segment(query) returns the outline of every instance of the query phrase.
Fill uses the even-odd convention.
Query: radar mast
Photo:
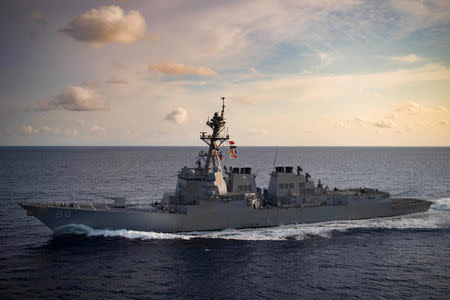
[[[221,171],[220,161],[218,155],[219,148],[225,141],[229,140],[229,135],[223,133],[226,124],[224,116],[225,104],[224,105],[225,97],[222,97],[222,107],[221,114],[215,112],[212,118],[205,123],[212,129],[212,134],[207,134],[207,132],[200,132],[200,139],[204,141],[209,147],[208,154],[200,152],[199,156],[202,158],[206,156],[206,159],[204,167],[209,172],[213,169],[213,165],[217,167],[217,169]]]

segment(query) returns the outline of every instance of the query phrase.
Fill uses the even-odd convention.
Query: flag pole
[[[275,157],[274,156],[273,168],[273,172],[275,170],[275,166],[277,157],[278,146],[276,146]]]

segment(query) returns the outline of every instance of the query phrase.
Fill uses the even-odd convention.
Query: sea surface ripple
[[[288,225],[269,228],[178,233],[172,234],[123,230],[98,230],[79,224],[69,225],[54,234],[33,218],[27,217],[17,202],[83,201],[106,202],[110,197],[125,196],[129,202],[142,206],[159,199],[164,191],[175,187],[178,168],[192,164],[199,147],[0,147],[0,298],[116,298],[137,299],[144,298],[167,299],[177,298],[262,299],[285,298],[386,298],[447,299],[450,291],[450,148],[368,148],[334,147],[279,147],[277,165],[301,165],[316,181],[319,177],[328,187],[373,187],[388,191],[395,197],[415,197],[430,200],[433,204],[428,212],[398,217]],[[274,147],[238,147],[238,160],[225,160],[224,165],[250,166],[258,173],[257,185],[267,187],[275,151]]]

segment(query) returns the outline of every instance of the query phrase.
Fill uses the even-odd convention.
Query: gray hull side
[[[220,203],[214,202],[204,203],[200,206],[189,207],[186,214],[163,213],[157,212],[144,212],[121,210],[108,211],[100,210],[88,210],[52,207],[42,210],[37,206],[22,205],[25,209],[52,230],[68,224],[81,224],[98,229],[110,229],[115,230],[122,229],[142,231],[167,232],[178,232],[216,230],[231,228],[267,227],[281,225],[307,223],[321,222],[337,220],[362,219],[380,217],[384,217],[428,211],[431,202],[416,199],[413,204],[403,205],[395,205],[395,202],[388,202],[372,204],[365,204],[350,206],[323,206],[296,208],[273,207],[265,209],[255,209],[248,207],[245,202],[236,202]]]

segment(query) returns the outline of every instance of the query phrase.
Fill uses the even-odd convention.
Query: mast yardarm
[[[210,171],[214,165],[220,170],[220,162],[217,154],[219,148],[223,143],[229,139],[229,135],[224,135],[223,132],[226,124],[224,116],[225,104],[224,105],[225,97],[222,97],[222,109],[221,113],[215,112],[213,117],[205,123],[212,129],[212,134],[209,135],[205,132],[201,132],[200,139],[204,141],[209,147],[208,153],[206,157],[204,168]],[[205,157],[205,154],[201,152],[199,155],[201,157]]]

